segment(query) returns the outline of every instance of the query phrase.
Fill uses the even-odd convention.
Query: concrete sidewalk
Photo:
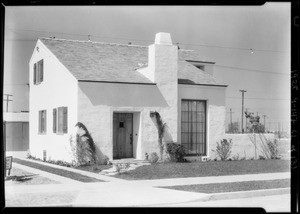
[[[286,188],[266,190],[245,191],[209,194],[183,191],[163,188],[158,188],[161,186],[171,186],[182,185],[201,184],[222,183],[265,180],[284,179],[290,178],[290,172],[280,173],[249,174],[241,175],[202,177],[174,178],[168,179],[142,180],[124,180],[98,174],[55,165],[36,161],[31,161],[33,162],[78,173],[110,182],[83,183],[69,179],[61,180],[61,184],[34,185],[22,186],[6,187],[6,192],[17,195],[26,193],[39,194],[65,192],[77,192],[74,200],[67,206],[83,207],[104,207],[161,206],[170,204],[195,203],[214,200],[273,195],[286,194],[290,193],[290,188]],[[24,168],[24,170],[39,174],[53,180],[57,180],[61,179],[50,173],[37,172],[32,167]],[[15,162],[13,165],[18,166]]]

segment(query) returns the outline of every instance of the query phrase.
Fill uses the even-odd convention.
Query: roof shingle
[[[41,38],[40,40],[58,59],[74,76],[77,80],[104,81],[124,82],[135,83],[151,83],[151,81],[136,70],[141,64],[146,64],[148,61],[148,47],[144,46],[125,45],[83,41],[55,39]],[[223,84],[216,81],[214,77],[197,68],[184,60],[192,60],[201,61],[201,56],[195,51],[191,51],[179,50],[179,60],[178,65],[179,69],[177,78],[190,80],[190,83],[199,84],[214,84],[218,85]]]

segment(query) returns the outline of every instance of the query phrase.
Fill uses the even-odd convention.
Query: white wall
[[[18,122],[28,122],[29,120],[29,113],[25,112],[27,113],[20,112],[16,113],[12,112],[3,112],[3,119],[4,121],[8,121],[13,122],[13,121]]]
[[[29,104],[30,108],[29,118],[30,122],[30,151],[32,155],[41,158],[43,157],[43,150],[47,150],[47,158],[54,160],[58,159],[67,161],[70,160],[69,145],[69,138],[73,128],[77,122],[77,81],[46,47],[39,41],[38,41],[36,46],[39,47],[39,51],[35,48],[31,59],[29,65],[30,100]],[[60,135],[53,133],[53,108],[61,107],[62,106],[68,106],[68,133]],[[35,63],[42,59],[44,59],[44,81],[38,85],[33,85],[33,69],[34,63]],[[46,134],[38,134],[38,110],[47,110],[47,130]]]
[[[133,113],[133,132],[134,157],[137,159],[145,159],[145,153],[159,152],[157,140],[158,139],[157,130],[150,116],[150,111],[156,111],[160,112],[167,107],[166,101],[162,98],[158,88],[156,85],[129,84],[107,83],[91,83],[79,82],[78,99],[78,121],[83,123],[87,128],[91,134],[96,145],[98,153],[99,162],[104,162],[105,158],[112,160],[113,156],[113,112],[124,112]],[[107,89],[111,90],[115,93],[107,93]],[[136,93],[140,91],[142,94]]]
[[[178,118],[182,118],[181,117],[181,99],[201,100],[205,100],[207,103],[206,110],[207,108],[207,138],[206,136],[207,142],[207,156],[211,156],[211,149],[215,149],[215,143],[220,137],[222,138],[225,134],[225,117],[226,113],[225,106],[225,94],[226,88],[224,87],[212,86],[190,85],[179,84],[179,89],[178,94],[179,98],[178,107]],[[179,120],[178,124],[179,142],[181,141],[181,119]]]
[[[255,159],[259,159],[259,155],[264,156],[263,153],[262,141],[258,134],[252,135],[254,134],[248,133],[250,134],[225,134],[224,138],[233,140],[232,141],[232,148],[231,157],[234,156],[239,156],[239,158],[251,159],[251,158]],[[273,140],[275,138],[274,134],[264,134],[265,138]],[[255,145],[251,142],[251,138],[256,140],[256,158],[255,155]]]

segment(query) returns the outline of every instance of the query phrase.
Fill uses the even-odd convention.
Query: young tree
[[[163,121],[159,113],[155,111],[156,112],[151,113],[151,117],[154,117],[156,120],[156,124],[158,132],[158,143],[160,151],[160,160],[162,160],[163,156],[164,147],[163,140],[164,134],[167,127],[167,124],[164,122]]]

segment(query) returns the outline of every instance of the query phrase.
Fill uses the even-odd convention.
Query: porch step
[[[143,160],[139,160],[132,158],[125,158],[123,159],[116,159],[111,161],[112,164],[124,164],[128,163],[133,164],[146,163],[150,163],[149,161]]]

